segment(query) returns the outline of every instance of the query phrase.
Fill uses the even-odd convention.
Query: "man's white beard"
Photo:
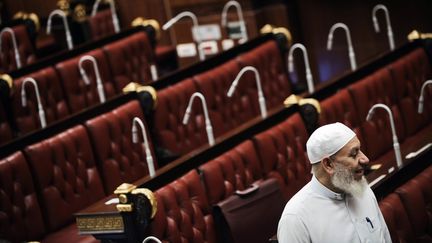
[[[354,175],[354,174],[350,169],[343,165],[338,163],[334,163],[334,168],[335,172],[331,179],[332,184],[337,188],[354,197],[361,197],[363,194],[368,185],[368,184],[364,176],[359,180],[355,180]]]

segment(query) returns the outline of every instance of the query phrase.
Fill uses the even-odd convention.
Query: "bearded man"
[[[360,142],[355,133],[349,128],[341,123],[334,123],[320,127],[312,133],[306,144],[308,157],[312,165],[313,179],[290,199],[285,207],[279,222],[277,235],[279,243],[294,243],[298,242],[329,243],[386,242],[391,242],[390,234],[379,208],[377,201],[364,176],[365,167],[369,163],[369,159],[363,153],[360,148]]]

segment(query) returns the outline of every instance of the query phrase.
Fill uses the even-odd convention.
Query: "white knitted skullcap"
[[[306,143],[307,153],[309,159],[312,165],[321,161],[321,160],[334,154],[347,144],[356,135],[350,128],[345,125],[341,123],[337,122],[337,123],[328,124],[320,127],[314,131]]]

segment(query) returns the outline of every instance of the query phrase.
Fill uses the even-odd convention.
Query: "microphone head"
[[[81,66],[79,69],[79,70],[82,77],[86,85],[89,85],[90,83],[90,81],[85,71]]]
[[[132,142],[134,143],[138,143],[138,130],[136,124],[134,123],[132,127]]]
[[[327,50],[331,50],[332,46],[333,37],[332,33],[330,36],[329,34],[327,45]]]
[[[293,72],[293,59],[292,55],[289,55],[288,60],[288,70],[289,72]]]
[[[231,85],[231,86],[228,91],[227,94],[228,97],[232,97],[233,94],[236,86],[235,85]]]
[[[374,113],[374,110],[370,110],[367,115],[366,120],[369,121],[371,120]]]
[[[423,97],[421,96],[419,100],[418,108],[418,112],[419,114],[423,113],[423,108],[424,106],[423,101]]]
[[[380,30],[377,19],[374,15],[373,19],[373,23],[375,31],[376,32],[380,32]]]
[[[25,91],[23,86],[22,88],[21,93],[21,98],[22,106],[25,107],[27,106],[26,97]]]
[[[186,125],[187,124],[190,117],[190,109],[187,109],[183,118],[183,122],[182,120],[183,125]]]

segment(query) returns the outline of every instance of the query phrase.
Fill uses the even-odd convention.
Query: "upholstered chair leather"
[[[216,241],[213,217],[205,195],[204,189],[201,183],[199,176],[194,169],[175,181],[157,190],[155,193],[158,203],[158,210],[149,228],[149,235],[154,235],[165,242],[176,243],[190,242],[197,243],[202,243],[206,242],[211,243]]]
[[[246,139],[246,141],[238,145],[229,151],[206,163],[199,168],[201,172],[205,188],[208,201],[212,206],[234,194],[235,190],[242,190],[246,189],[256,181],[262,179],[262,172],[260,163],[252,141]]]
[[[209,110],[214,113],[213,122],[216,131],[216,135],[221,134],[217,132],[220,131],[224,133],[231,130],[256,117],[260,116],[260,112],[258,106],[258,100],[256,91],[252,94],[247,91],[254,88],[255,83],[249,83],[245,80],[240,80],[236,89],[232,97],[228,97],[227,93],[230,87],[240,70],[239,63],[235,60],[231,60],[206,72],[196,75],[193,78],[197,85],[200,92],[202,92],[206,99]]]
[[[158,91],[158,101],[156,109],[154,113],[153,128],[153,132],[155,135],[156,143],[161,147],[167,149],[176,154],[181,155],[185,154],[203,145],[208,143],[205,127],[204,116],[200,100],[195,100],[193,104],[191,116],[187,125],[183,125],[182,121],[190,98],[193,93],[198,91],[196,86],[192,79],[185,79],[173,85]]]
[[[283,193],[287,200],[290,198],[310,180],[311,176],[311,167],[305,153],[305,147],[308,135],[301,116],[296,113],[281,123],[255,136],[253,140],[256,147],[259,158],[262,164],[264,178],[276,178],[280,184]]]
[[[127,103],[111,111],[93,118],[85,123],[88,128],[96,159],[103,178],[105,190],[108,194],[113,193],[116,188],[124,182],[132,183],[142,177],[148,175],[148,170],[145,149],[142,143],[141,131],[138,127],[140,142],[135,144],[132,141],[132,123],[134,117],[139,117],[145,125],[144,117],[140,105],[138,101],[134,100]],[[157,161],[154,155],[152,147],[152,142],[149,132],[147,135],[154,160],[155,166],[157,170]]]
[[[427,86],[425,90],[425,94],[424,110],[422,114],[418,114],[417,110],[421,87],[424,81],[431,79],[430,62],[423,48],[419,48],[402,57],[390,65],[393,80],[396,90],[398,105],[403,116],[402,117],[405,125],[407,136],[411,136],[429,124],[432,119],[432,107],[431,102],[426,102],[432,98],[432,86]]]
[[[97,170],[87,132],[82,125],[78,125],[59,134],[29,146],[24,150],[35,178],[36,188],[40,197],[43,216],[47,224],[48,231],[51,232],[58,230],[74,222],[74,214],[104,197],[104,192],[98,170]]]
[[[429,193],[431,184],[428,180],[425,185],[425,180],[414,178],[409,181],[402,186],[397,189],[396,192],[400,197],[403,204],[406,210],[409,219],[413,227],[413,231],[416,238],[416,242],[432,242],[432,215],[430,210],[432,203],[431,198],[426,197]]]
[[[46,233],[46,228],[42,216],[41,210],[33,183],[33,179],[25,158],[22,153],[19,151],[11,155],[0,160],[0,234],[2,239],[14,242],[19,242],[39,239]]]
[[[379,202],[380,209],[382,213],[390,233],[393,243],[402,243],[415,242],[415,238],[413,230],[412,225],[409,219],[405,208],[398,194],[392,193]]]
[[[10,124],[7,118],[6,112],[5,109],[5,105],[0,99],[0,144],[4,144],[13,139],[13,132]]]
[[[25,86],[27,98],[27,106],[23,108],[21,98],[21,88],[23,81],[26,77],[30,77],[34,78],[38,86],[41,100],[45,113],[47,125],[64,118],[68,116],[70,113],[62,87],[61,82],[55,70],[51,66],[25,76],[14,81],[14,86],[11,99],[14,119],[20,134],[24,134],[41,128],[41,125],[38,113],[38,106],[35,91],[33,85],[29,84]]]
[[[393,142],[388,113],[381,109],[376,110],[371,120],[372,121],[365,121],[369,110],[375,103],[382,103],[386,105],[391,109],[395,123],[396,131],[398,138],[400,144],[405,140],[405,129],[402,119],[402,115],[396,101],[394,88],[389,70],[388,68],[383,68],[350,86],[348,88],[353,98],[356,113],[358,114],[361,125],[361,129],[363,136],[363,141],[367,144],[364,144],[367,149],[368,156],[371,161],[373,161],[392,149]]]
[[[22,67],[35,62],[36,60],[36,56],[25,25],[19,25],[11,27],[15,35],[15,37]],[[15,59],[15,52],[14,47],[10,33],[4,33],[2,36],[2,44],[0,52],[0,73],[8,73],[17,69],[17,63]]]
[[[261,77],[264,96],[266,100],[267,109],[269,109],[282,106],[285,99],[287,97],[292,93],[292,89],[290,81],[286,72],[284,62],[282,59],[282,53],[278,47],[276,41],[271,40],[240,56],[239,56],[238,60],[240,63],[241,67],[248,66],[253,66],[258,69]],[[247,72],[245,78],[246,83],[256,90],[255,78],[253,72]]]
[[[129,83],[132,82],[136,82],[142,84],[147,84],[153,82],[150,70],[150,65],[154,63],[154,54],[148,36],[143,32],[139,32],[132,35],[102,47],[107,56],[110,66],[112,77],[116,81],[117,88],[121,89]]]
[[[90,80],[90,85],[87,85],[84,81],[79,70],[79,61],[82,56],[87,55],[93,56],[96,60],[103,85],[103,89],[107,100],[117,94],[121,92],[121,90],[117,88],[111,76],[107,60],[105,55],[101,49],[96,49],[85,54],[56,64],[55,68],[58,72],[64,87],[67,92],[65,94],[72,113],[75,113],[89,107],[100,103],[100,101],[97,89],[96,77],[92,62],[86,60],[83,64],[83,67]]]
[[[112,18],[112,13],[110,9],[99,10],[94,16],[89,16],[88,19],[89,26],[91,34],[91,38],[94,40],[99,39],[103,37],[115,34],[115,31]]]

